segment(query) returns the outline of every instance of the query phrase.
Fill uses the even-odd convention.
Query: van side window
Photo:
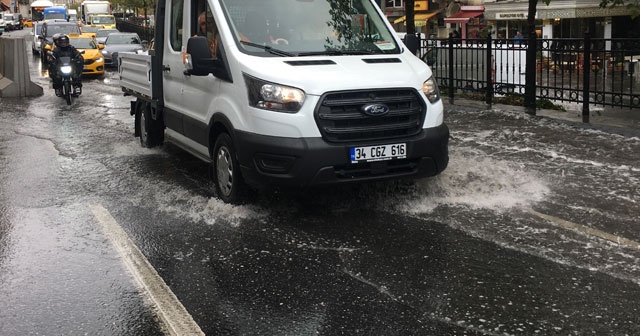
[[[183,20],[184,0],[171,0],[171,11],[170,16],[171,20],[170,27],[170,42],[171,46],[174,51],[181,51],[182,47],[183,27]]]
[[[219,32],[211,11],[211,10],[206,2],[201,6],[197,6],[197,11],[192,14],[196,19],[192,21],[196,24],[193,28],[192,26],[193,31],[191,35],[194,36],[202,36],[207,38],[208,45],[212,55],[212,58],[216,58],[216,52],[217,46],[219,39]]]

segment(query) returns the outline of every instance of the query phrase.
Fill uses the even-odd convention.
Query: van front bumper
[[[418,135],[408,138],[362,143],[329,143],[320,138],[283,138],[236,131],[234,135],[240,166],[246,182],[254,186],[262,186],[269,185],[291,187],[304,187],[361,182],[406,177],[417,178],[437,175],[448,166],[448,150],[449,128],[443,123],[441,126],[425,129]],[[407,153],[406,158],[372,162],[367,162],[352,164],[350,160],[350,148],[356,146],[369,146],[389,144],[406,143]]]

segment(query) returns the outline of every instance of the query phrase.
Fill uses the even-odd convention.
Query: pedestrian
[[[524,42],[524,37],[519,30],[518,32],[517,30],[516,34],[513,39],[514,39],[514,45],[517,46],[521,46]]]

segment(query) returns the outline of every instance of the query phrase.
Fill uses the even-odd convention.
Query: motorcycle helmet
[[[53,35],[52,38],[53,42],[55,43],[57,40],[61,35],[60,33],[57,33]]]
[[[69,46],[70,44],[69,37],[66,35],[62,35],[55,41],[56,45],[62,48],[65,48]]]

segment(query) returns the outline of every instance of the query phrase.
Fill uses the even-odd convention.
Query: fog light
[[[292,167],[295,161],[295,157],[267,154],[260,153],[255,155],[254,162],[255,160],[256,165],[260,170],[268,173],[272,173],[281,174],[288,173]]]

